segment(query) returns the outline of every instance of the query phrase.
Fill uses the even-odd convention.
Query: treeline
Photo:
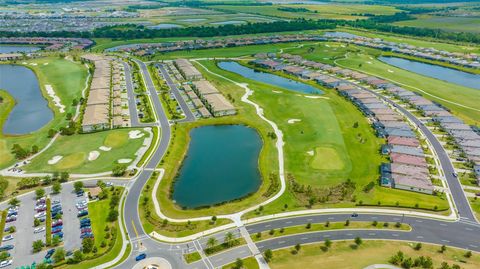
[[[0,37],[20,37],[24,36],[35,37],[73,37],[96,38],[131,39],[146,38],[175,37],[205,37],[252,34],[276,32],[295,31],[326,29],[334,29],[336,25],[334,21],[317,21],[311,20],[299,19],[297,20],[254,23],[250,23],[239,25],[205,26],[189,27],[185,28],[163,29],[149,29],[143,26],[135,25],[124,25],[125,29],[120,30],[115,26],[109,26],[95,29],[93,32],[70,32],[66,31],[52,32],[10,32],[4,31],[0,32]]]
[[[308,9],[306,8],[302,8],[286,7],[280,7],[276,9],[280,11],[293,12],[312,12]]]

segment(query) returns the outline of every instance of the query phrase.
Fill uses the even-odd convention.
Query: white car
[[[38,227],[40,228],[35,228],[34,231],[35,234],[38,233],[44,232],[45,231],[45,227]]]
[[[4,242],[8,241],[13,240],[14,237],[11,235],[6,235],[8,236],[4,236],[2,240]]]
[[[46,216],[46,212],[41,212],[36,214],[33,216],[36,218],[41,218]]]
[[[0,268],[3,268],[8,266],[12,264],[13,260],[11,259],[9,260],[7,260],[0,262]]]

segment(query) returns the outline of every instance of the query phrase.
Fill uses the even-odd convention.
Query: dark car
[[[55,249],[51,249],[49,250],[48,251],[46,255],[45,254],[45,259],[49,259],[53,254],[55,251]]]
[[[63,238],[63,232],[59,232],[54,234],[52,236],[54,239],[56,237]]]
[[[58,233],[62,231],[63,227],[64,226],[58,226],[54,228],[51,230],[52,235],[53,234]]]
[[[80,228],[82,229],[85,228],[91,228],[91,224],[89,223],[83,223],[85,224],[80,224]]]
[[[84,210],[80,211],[77,215],[77,217],[81,217],[86,216],[88,215],[88,211],[87,210]]]
[[[12,245],[6,245],[1,247],[0,246],[0,251],[7,251],[12,249],[15,247]]]
[[[92,221],[88,218],[83,218],[85,219],[81,219],[80,222],[81,223],[89,223]]]
[[[135,260],[138,261],[142,260],[146,258],[146,254],[145,253],[141,253],[143,254],[138,254],[140,255],[136,256]]]
[[[91,233],[83,233],[85,234],[81,234],[80,238],[84,239],[85,238],[92,238],[95,236]]]
[[[358,213],[354,213],[350,216],[354,217],[358,217]]]
[[[82,228],[81,231],[82,235],[84,233],[91,233],[92,231],[92,229],[88,227],[84,227],[86,228]]]

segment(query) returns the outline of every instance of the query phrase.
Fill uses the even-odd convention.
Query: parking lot
[[[14,225],[16,230],[12,235],[13,239],[2,242],[0,246],[12,245],[14,249],[8,250],[12,264],[6,267],[9,268],[30,265],[34,262],[41,263],[47,253],[47,248],[37,253],[33,253],[33,242],[37,240],[42,240],[45,244],[46,238],[46,229],[42,229],[35,234],[34,230],[45,226],[45,219],[39,226],[34,227],[35,214],[42,212],[46,212],[41,209],[43,202],[37,200],[34,193],[31,193],[18,197],[20,204],[16,210],[12,209],[10,214],[16,214],[16,220],[6,223],[5,230]],[[63,212],[61,225],[57,225],[62,227],[61,231],[63,234],[63,246],[60,244],[67,252],[76,250],[81,248],[82,242],[81,238],[80,221],[77,217],[78,210],[76,204],[81,201],[87,201],[86,194],[80,197],[75,194],[73,188],[73,184],[62,184],[63,189],[60,194],[51,194],[48,187],[45,192],[50,195],[52,206]],[[7,201],[0,205],[0,210],[5,210],[10,207]],[[4,232],[4,239],[10,239],[7,236],[9,232]],[[56,221],[52,217],[52,223]]]

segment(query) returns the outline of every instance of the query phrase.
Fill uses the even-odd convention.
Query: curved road
[[[407,223],[412,227],[412,231],[378,230],[338,230],[315,232],[280,237],[255,243],[259,250],[276,249],[292,246],[298,243],[302,244],[320,242],[326,239],[335,240],[342,240],[353,239],[358,236],[364,239],[380,239],[416,241],[457,247],[480,252],[480,224],[477,223],[469,204],[457,179],[453,177],[453,168],[445,151],[437,139],[426,126],[408,111],[380,95],[380,97],[399,109],[416,124],[422,130],[433,146],[439,158],[460,217],[459,221],[453,222],[431,219],[398,215],[376,214],[362,214],[353,219],[349,214],[327,214],[291,217],[251,224],[245,226],[247,231],[251,234],[292,226],[326,222],[343,222],[348,219],[352,221],[378,221],[380,225],[384,222],[398,222]],[[144,81],[153,102],[158,124],[161,128],[161,135],[158,147],[134,181],[130,184],[124,210],[125,222],[128,234],[133,245],[131,255],[121,264],[116,268],[133,268],[136,263],[134,257],[140,253],[146,253],[148,257],[161,257],[165,259],[175,268],[215,268],[232,262],[237,258],[252,256],[251,250],[245,245],[209,257],[188,265],[183,261],[183,253],[198,251],[206,247],[207,238],[200,238],[191,242],[176,244],[159,242],[149,237],[142,228],[138,211],[138,204],[143,186],[150,177],[166,151],[170,140],[170,126],[159,99],[157,93],[146,66],[142,61],[134,60],[140,67]],[[226,231],[211,235],[222,241]],[[240,233],[238,228],[231,230],[237,237]]]

